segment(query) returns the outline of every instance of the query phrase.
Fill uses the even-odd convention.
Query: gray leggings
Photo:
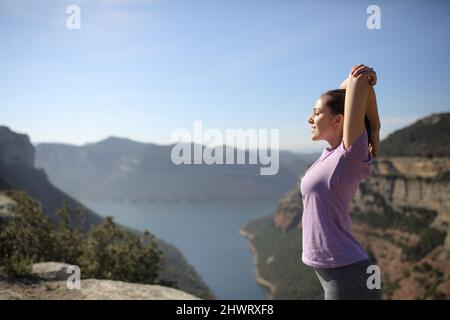
[[[377,300],[381,299],[380,289],[369,289],[367,285],[367,279],[372,275],[367,273],[367,267],[373,264],[370,260],[364,260],[353,264],[341,267],[333,268],[314,268],[324,290],[325,300]]]

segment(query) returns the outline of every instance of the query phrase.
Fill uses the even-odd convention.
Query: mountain
[[[58,144],[37,144],[36,149],[36,166],[45,169],[54,184],[79,199],[96,200],[165,201],[243,200],[276,199],[296,184],[298,176],[307,164],[311,162],[316,155],[301,155],[284,151],[280,151],[280,165],[278,175],[260,175],[261,164],[233,165],[200,165],[175,165],[171,159],[172,144],[164,146],[147,143],[140,143],[127,139],[112,137],[99,142],[82,146]],[[193,150],[190,159],[195,159]],[[192,150],[194,145],[186,145]],[[224,146],[224,159],[227,150]],[[246,152],[247,160],[250,152]]]
[[[384,156],[389,157],[393,156],[432,157],[448,157],[450,154],[450,113],[433,114],[417,121],[413,124],[400,130],[394,132],[383,140],[383,145],[380,151],[380,156]]]
[[[436,126],[428,126],[427,139],[434,139],[441,128],[438,124],[447,122],[449,114],[440,114],[421,119],[410,127],[399,130],[381,142],[381,150],[392,155],[375,158],[371,177],[361,183],[350,207],[350,214],[353,220],[353,231],[355,236],[365,248],[374,261],[380,266],[382,274],[382,291],[384,299],[450,299],[450,236],[448,231],[450,223],[450,152],[443,153],[450,141],[448,134],[445,141],[441,141],[441,148],[426,148],[426,152],[420,150],[416,141],[405,140],[401,148],[388,151],[394,140],[399,146],[406,132],[412,132],[419,126],[432,122]],[[251,222],[242,229],[242,234],[247,236],[257,256],[256,266],[261,284],[265,283],[271,290],[271,296],[276,299],[322,299],[322,290],[320,284],[311,268],[305,266],[301,260],[301,216],[303,211],[300,191],[296,188],[286,193],[281,199],[276,210],[273,214]],[[424,138],[421,143],[434,145]],[[405,155],[405,150],[415,150],[409,155]]]
[[[85,228],[92,224],[100,223],[103,219],[94,212],[55,187],[49,182],[44,170],[34,168],[34,163],[35,151],[27,135],[14,133],[6,127],[0,125],[0,184],[4,189],[11,188],[25,191],[28,194],[43,205],[43,209],[47,212],[52,219],[56,218],[53,214],[61,205],[65,200],[70,207],[80,207],[84,209],[86,218]]]
[[[43,169],[36,169],[34,166],[35,151],[27,135],[15,133],[6,127],[0,125],[0,192],[9,189],[21,190],[26,192],[30,196],[39,202],[47,215],[52,219],[56,219],[55,211],[62,206],[64,201],[72,208],[83,208],[85,212],[85,222],[84,229],[87,230],[91,226],[102,222],[103,218],[67,194],[61,191],[48,181],[46,173]],[[165,257],[161,273],[161,279],[167,283],[171,283],[178,288],[203,298],[214,298],[210,290],[178,249],[172,245],[158,239],[158,246]]]

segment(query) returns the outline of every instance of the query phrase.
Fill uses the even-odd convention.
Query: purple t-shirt
[[[351,220],[348,210],[360,182],[371,174],[372,157],[368,150],[368,137],[365,129],[359,138],[346,150],[342,142],[337,148],[326,147],[317,161],[307,170],[300,183],[300,188],[302,196],[303,208],[302,222],[303,246],[302,260],[307,265],[319,268],[331,268],[348,265],[368,258],[367,254],[351,233]]]

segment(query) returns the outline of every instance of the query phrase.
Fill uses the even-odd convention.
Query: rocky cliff
[[[351,215],[353,219],[353,230],[357,238],[370,253],[383,272],[385,289],[384,298],[402,299],[450,297],[450,242],[448,233],[450,200],[448,192],[450,180],[448,176],[450,165],[450,158],[381,158],[374,162],[372,177],[361,184],[351,205]],[[302,207],[299,191],[295,189],[286,194],[280,201],[272,219],[274,227],[288,234],[293,229],[298,230],[298,236],[301,237],[301,221]],[[296,260],[291,263],[300,263],[300,247]]]
[[[429,158],[411,157],[383,157],[376,160],[373,165],[373,176],[362,183],[352,203],[351,210],[356,213],[373,214],[386,216],[388,211],[395,216],[403,216],[410,221],[420,223],[420,227],[432,227],[447,233],[450,223],[450,196],[448,192],[450,185],[450,157]],[[450,250],[450,234],[447,234],[444,247]],[[414,228],[412,225],[409,229]]]
[[[11,189],[22,190],[41,203],[43,207],[50,217],[54,219],[53,213],[66,201],[69,206],[83,208],[86,216],[85,227],[87,228],[92,224],[100,223],[102,218],[85,206],[57,188],[50,183],[44,170],[34,168],[35,152],[27,135],[15,133],[6,127],[0,125],[0,190]]]
[[[13,134],[9,128],[0,125],[0,163],[7,166],[11,166],[18,165],[30,168],[34,167],[34,161],[35,151],[29,140],[28,136],[24,134],[19,134],[15,133]]]
[[[66,272],[69,266],[68,264],[52,262],[41,262],[33,265],[34,278],[23,280],[14,280],[0,277],[0,300],[14,299],[15,300],[120,300],[199,300],[195,296],[173,288],[157,285],[149,285],[130,283],[119,281],[91,279],[81,279],[80,284],[80,288],[69,288],[67,284],[68,277],[72,274]]]
[[[384,156],[374,160],[371,177],[361,183],[350,207],[354,234],[366,249],[382,270],[383,296],[388,299],[450,299],[450,235],[448,231],[450,223],[450,196],[448,192],[450,185],[450,153],[442,154],[449,144],[449,138],[441,149],[428,147],[425,157],[420,150],[408,156],[402,155],[408,148],[408,138],[399,150],[401,156],[392,151],[390,157]],[[282,197],[275,212],[264,220],[251,222],[244,229],[253,235],[253,244],[261,257],[257,264],[260,274],[268,281],[275,285],[279,294],[275,294],[274,298],[308,298],[308,293],[292,284],[292,279],[315,277],[306,269],[299,272],[297,268],[286,271],[284,266],[288,264],[301,266],[301,216],[303,211],[300,192],[297,187]],[[448,122],[448,114],[440,114],[421,119],[412,126],[398,131],[400,136],[427,128],[429,137],[434,137],[433,124],[440,131],[438,124]],[[381,142],[381,147],[393,146],[401,141],[395,132],[390,138],[389,143]],[[311,298],[316,297],[319,283],[308,283]],[[295,249],[283,239],[296,239]],[[269,268],[265,260],[269,257],[276,257]],[[278,247],[271,247],[271,242],[280,242]],[[290,253],[279,253],[281,247]],[[264,234],[271,234],[269,243]],[[426,143],[426,138],[421,138],[422,143]]]

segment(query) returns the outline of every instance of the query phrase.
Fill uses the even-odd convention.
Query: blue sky
[[[156,0],[152,1],[134,0],[80,0],[62,1],[0,0],[0,123],[18,132],[27,133],[33,142],[61,142],[79,144],[98,141],[112,135],[130,138],[139,141],[166,144],[171,143],[171,133],[178,128],[193,130],[193,120],[202,120],[204,128],[231,129],[235,128],[280,129],[280,148],[305,152],[322,150],[326,142],[310,142],[310,130],[306,121],[318,96],[324,91],[338,87],[354,64],[362,63],[375,67],[379,80],[376,89],[382,126],[382,137],[430,113],[450,111],[450,46],[448,38],[450,27],[450,4],[445,1],[370,1],[196,0],[186,1]],[[66,9],[72,3],[81,8],[81,30],[68,30]],[[381,30],[368,30],[366,9],[372,3],[381,8]]]

